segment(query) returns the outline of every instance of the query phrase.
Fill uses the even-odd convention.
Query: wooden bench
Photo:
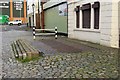
[[[27,58],[32,59],[34,57],[39,57],[40,56],[40,52],[32,46],[26,41],[21,39],[19,39],[15,41],[11,44],[14,55],[17,59],[18,58],[22,59],[20,58],[25,59]]]

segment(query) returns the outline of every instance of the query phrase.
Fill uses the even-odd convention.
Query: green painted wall
[[[63,16],[59,15],[59,9],[58,8],[60,7],[57,6],[52,8],[51,8],[45,11],[45,28],[49,28],[48,29],[56,27],[58,28],[58,32],[67,33],[67,16]]]

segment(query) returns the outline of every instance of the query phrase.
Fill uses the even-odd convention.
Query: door
[[[40,27],[40,14],[36,13],[36,28],[39,29]]]
[[[29,27],[31,27],[31,17],[29,17]]]

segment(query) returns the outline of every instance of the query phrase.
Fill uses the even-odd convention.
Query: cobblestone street
[[[2,77],[2,29],[0,25],[0,80]]]
[[[118,53],[120,53],[118,49],[116,49],[110,48],[87,42],[77,40],[69,39],[68,38],[63,36],[59,36],[57,40],[52,37],[37,37],[35,41],[33,39],[32,33],[33,32],[24,30],[24,27],[26,26],[15,28],[17,29],[13,28],[18,26],[11,27],[9,26],[5,26],[5,27],[2,27],[2,37],[2,77],[5,78],[117,78],[119,74],[118,69],[118,64],[119,58]],[[16,39],[25,39],[29,41],[29,43],[37,49],[44,53],[44,56],[38,60],[29,62],[27,63],[21,63],[17,61],[14,57],[14,55],[11,48],[11,44],[14,40],[18,40]],[[0,65],[1,67],[1,63]]]

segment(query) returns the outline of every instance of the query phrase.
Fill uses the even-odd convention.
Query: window
[[[79,22],[80,18],[79,20],[80,15],[80,11],[79,13],[80,7],[78,5],[75,9],[76,13],[76,28],[79,28],[79,24],[80,24]]]
[[[90,28],[91,20],[91,4],[90,3],[88,4],[83,5],[81,9],[82,9],[82,16],[83,14],[82,21],[83,22],[82,25],[83,23],[83,28],[88,28],[89,29]]]
[[[99,29],[99,19],[100,7],[100,3],[99,2],[95,2],[92,6],[94,9],[94,29]]]
[[[16,22],[19,20],[14,20]]]
[[[94,29],[99,29],[99,9],[97,8],[95,9],[94,10]]]

